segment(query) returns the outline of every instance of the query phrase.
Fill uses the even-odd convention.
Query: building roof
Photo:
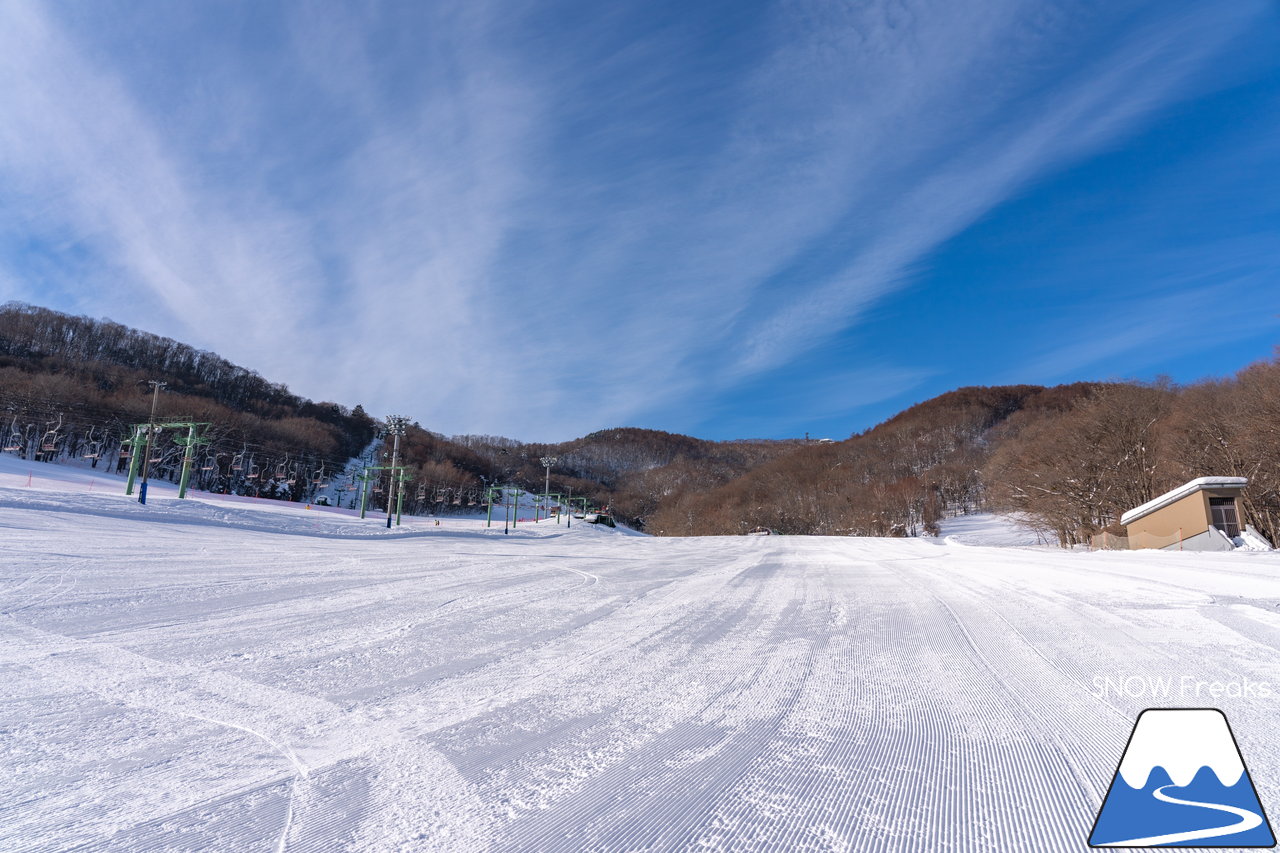
[[[1121,523],[1126,525],[1150,514],[1196,492],[1211,488],[1241,488],[1248,484],[1247,478],[1239,477],[1201,477],[1192,480],[1121,515]]]

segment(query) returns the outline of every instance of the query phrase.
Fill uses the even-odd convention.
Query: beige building
[[[1240,477],[1201,477],[1191,481],[1125,513],[1120,519],[1127,529],[1130,549],[1153,548],[1204,551],[1229,551],[1240,545],[1245,528],[1239,497],[1248,480]]]

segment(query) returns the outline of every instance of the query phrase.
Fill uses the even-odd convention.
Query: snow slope
[[[146,506],[84,483],[0,468],[0,760],[7,796],[0,798],[0,850],[791,851],[1081,850],[1138,712],[1149,705],[1220,706],[1229,718],[1264,805],[1280,795],[1277,696],[1139,695],[1100,691],[1098,678],[1145,677],[1280,684],[1280,554],[1086,553],[955,545],[943,541],[765,537],[670,539],[629,536],[587,525],[522,525],[508,537],[473,520],[415,521],[389,533],[379,520],[265,502],[154,499]]]
[[[1007,547],[1027,547],[1047,544],[1042,536],[1029,528],[1019,525],[1015,518],[991,513],[977,513],[968,515],[946,518],[940,522],[941,537],[953,544],[980,545]]]

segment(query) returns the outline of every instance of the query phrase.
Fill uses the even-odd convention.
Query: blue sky
[[[0,5],[0,296],[116,320],[215,351],[305,395],[413,417],[432,430],[560,440],[612,425],[638,425],[716,438],[848,435],[920,400],[962,385],[1171,375],[1178,382],[1227,373],[1272,354],[1280,329],[1280,11],[1272,0],[1181,2],[639,2],[178,3],[137,0],[120,3]]]

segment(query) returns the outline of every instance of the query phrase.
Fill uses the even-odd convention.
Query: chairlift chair
[[[97,427],[91,427],[89,435],[86,439],[86,444],[88,448],[87,452],[82,454],[82,458],[89,459],[97,459],[101,454],[101,449],[102,441],[94,441],[93,436]]]
[[[215,470],[217,466],[216,463],[216,457],[212,454],[207,454],[201,466],[201,471],[206,471]]]
[[[57,443],[59,436],[58,434],[62,424],[62,416],[59,414],[57,425],[45,432],[41,440],[41,449],[46,452],[57,450]]]

